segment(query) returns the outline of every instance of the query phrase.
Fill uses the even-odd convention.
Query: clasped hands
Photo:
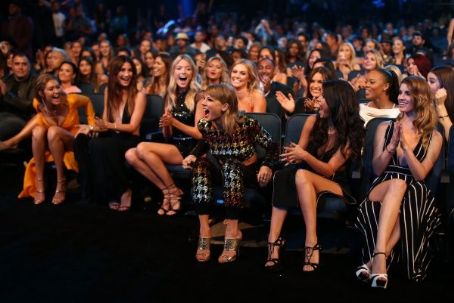
[[[104,132],[108,130],[107,124],[110,123],[98,117],[95,117],[95,124],[94,126],[86,124],[80,124],[76,126],[79,128],[77,134],[82,133],[88,135],[95,133]]]
[[[286,165],[296,163],[301,163],[299,162],[305,161],[308,154],[309,153],[300,146],[300,145],[293,142],[291,142],[288,146],[284,147],[284,151],[280,156],[280,160],[286,163],[284,164]]]
[[[392,152],[395,152],[396,149],[399,145],[404,151],[407,149],[408,145],[408,138],[407,140],[408,135],[404,128],[399,121],[398,121],[394,123],[394,128],[392,136],[389,144]]]
[[[165,127],[169,127],[173,125],[173,116],[171,112],[170,111],[166,111],[161,117],[159,121],[159,127],[163,128]]]

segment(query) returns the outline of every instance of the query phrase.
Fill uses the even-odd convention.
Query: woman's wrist
[[[405,153],[408,149],[406,144],[404,144],[400,143],[400,146]]]
[[[394,154],[396,149],[395,145],[394,148],[391,144],[388,144],[385,148],[386,151],[390,154]],[[391,145],[391,147],[389,146]]]

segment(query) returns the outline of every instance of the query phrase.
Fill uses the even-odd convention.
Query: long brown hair
[[[223,104],[228,104],[229,108],[224,113],[221,118],[221,123],[225,132],[231,134],[235,130],[238,120],[238,102],[235,89],[230,84],[224,83],[214,84],[208,86],[204,93],[205,94],[211,96],[213,99],[217,100]]]
[[[170,72],[172,61],[172,60],[171,56],[167,53],[160,53],[156,56],[155,61],[159,58],[163,61],[166,71],[165,75],[158,77],[152,76],[151,80],[148,86],[148,93],[153,94],[157,94],[161,95],[161,92],[159,91],[160,85],[160,78],[163,77],[165,78],[166,88],[162,97],[166,97],[165,96],[167,92],[167,85],[169,84],[170,78]]]
[[[431,69],[431,71],[438,79],[442,88],[445,88],[447,92],[447,98],[445,104],[450,120],[454,122],[454,72],[450,66],[444,65],[446,66],[437,66]]]
[[[410,76],[403,79],[401,85],[405,83],[408,87],[414,104],[414,110],[416,114],[416,118],[413,122],[413,124],[422,137],[422,142],[424,147],[428,146],[430,137],[437,124],[437,120],[436,116],[435,111],[431,103],[431,97],[430,88],[427,82],[423,78],[416,76]],[[399,121],[402,117],[402,114],[398,118]]]
[[[110,122],[114,122],[113,111],[118,109],[122,101],[123,95],[123,87],[119,83],[117,77],[122,68],[125,63],[129,63],[131,66],[133,74],[129,86],[126,88],[128,97],[127,98],[127,109],[129,114],[133,113],[135,102],[135,98],[138,92],[136,83],[137,81],[137,74],[135,66],[133,62],[129,57],[123,56],[118,56],[113,58],[110,64],[109,73],[109,80],[107,89],[107,117]]]

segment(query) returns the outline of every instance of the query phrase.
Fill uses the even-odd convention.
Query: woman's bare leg
[[[71,150],[74,137],[70,132],[60,127],[56,126],[50,126],[47,132],[47,137],[49,149],[53,156],[56,168],[57,177],[57,181],[55,194],[51,202],[56,205],[62,203],[65,199],[66,184],[66,180],[64,172],[64,165],[63,161],[65,150]]]
[[[396,179],[388,180],[376,186],[369,195],[369,199],[372,201],[382,201],[380,211],[379,217],[377,237],[375,249],[375,253],[380,252],[388,252],[393,248],[389,245],[397,242],[398,238],[396,239],[397,235],[400,235],[400,228],[396,230],[396,225],[398,222],[398,216],[400,208],[407,186],[404,180]],[[372,263],[372,273],[385,273],[387,272],[385,255],[380,254],[375,256]]]
[[[45,201],[44,184],[44,179],[43,181],[44,173],[45,158],[46,144],[46,137],[47,129],[44,127],[38,125],[33,128],[32,133],[32,149],[33,155],[35,162],[36,176],[35,183],[36,191],[34,199],[34,204],[40,204]]]
[[[316,212],[317,193],[323,191],[328,191],[338,195],[342,196],[342,190],[338,184],[319,175],[306,170],[301,169],[297,171],[295,179],[298,197],[306,228],[306,233],[305,246],[314,248],[318,243],[318,239],[316,231],[316,221],[317,217]],[[317,264],[319,263],[319,250],[312,249],[309,259],[304,261]],[[316,269],[310,265],[305,265],[302,271],[312,271]]]
[[[147,164],[147,163],[140,158],[137,151],[137,148],[131,148],[126,152],[125,157],[127,161],[131,166],[155,185],[161,190],[164,190],[166,186],[165,185],[159,176],[157,176],[154,172]]]
[[[34,128],[38,125],[38,117],[36,114],[35,116],[31,118],[20,132],[11,138],[2,142],[0,140],[0,150],[16,147],[21,141],[28,137],[32,135],[32,132]]]
[[[140,159],[143,160],[156,176],[159,176],[165,185],[167,187],[173,184],[174,182],[167,169],[165,164],[182,164],[183,158],[179,150],[175,146],[170,144],[154,143],[140,143],[137,147],[137,153]]]
[[[277,208],[273,206],[272,210],[270,226],[270,231],[268,237],[268,243],[273,243],[280,237],[283,225],[288,212],[286,209]],[[270,253],[267,259],[280,259],[280,253],[279,249],[275,249],[274,246]],[[265,264],[265,267],[269,266],[273,266],[275,263],[271,261],[267,261]]]

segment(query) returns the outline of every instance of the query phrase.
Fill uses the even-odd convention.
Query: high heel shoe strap
[[[199,237],[198,244],[198,250],[206,250],[210,249],[211,239],[212,238],[209,238]]]
[[[224,250],[227,251],[237,251],[239,247],[241,239],[237,239],[233,238],[229,239],[227,237],[224,242]]]

